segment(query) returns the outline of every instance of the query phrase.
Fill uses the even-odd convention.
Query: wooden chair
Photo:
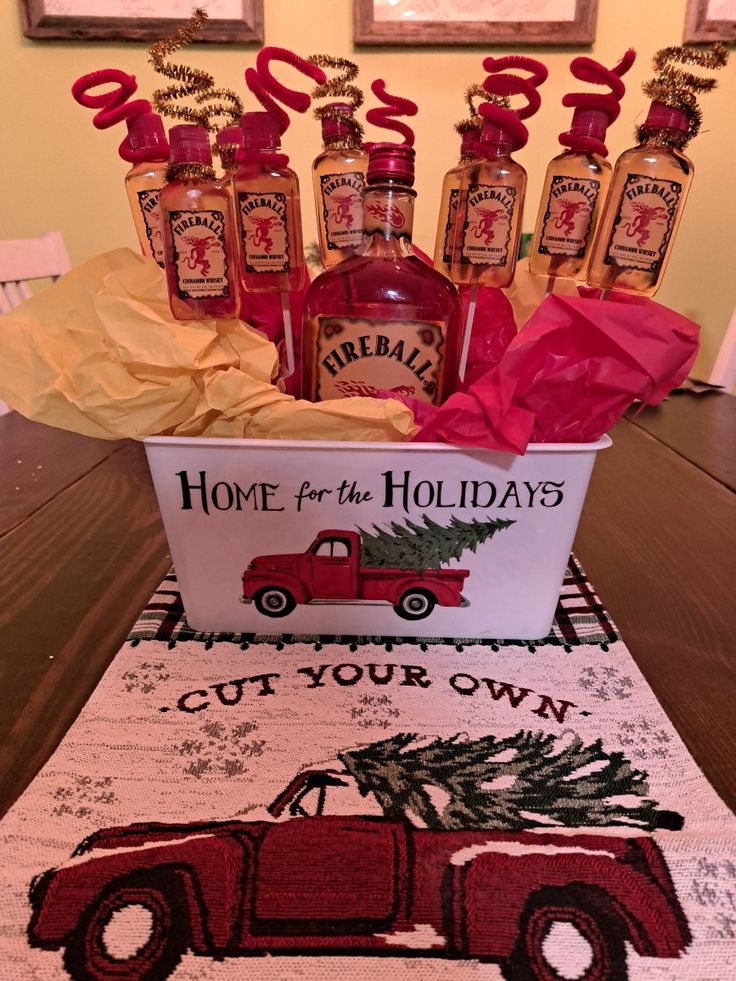
[[[70,264],[61,232],[48,232],[38,238],[0,241],[0,314],[7,313],[32,295],[28,280],[48,278],[55,280],[70,270]]]
[[[49,278],[54,281],[70,270],[70,264],[61,232],[48,232],[38,238],[0,241],[0,314],[6,314],[32,296],[28,280]],[[10,411],[4,402],[0,401],[0,415]]]

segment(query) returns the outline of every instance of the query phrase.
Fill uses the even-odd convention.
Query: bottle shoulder
[[[655,170],[659,168],[668,168],[690,176],[694,171],[693,163],[682,151],[671,147],[642,144],[631,148],[623,152],[618,159],[616,166],[617,171],[624,170],[633,171],[638,167],[656,177]]]
[[[348,282],[353,296],[365,302],[390,300],[398,304],[410,304],[422,300],[446,298],[448,303],[460,305],[459,295],[450,280],[413,254],[394,257],[377,257],[358,254],[349,257],[319,275],[310,285],[307,295],[307,304],[321,295],[341,290]]]
[[[523,166],[509,156],[490,159],[482,159],[470,164],[463,169],[463,184],[482,184],[500,180],[506,182],[517,180],[522,180],[526,178],[526,171]]]
[[[171,181],[162,188],[159,200],[164,204],[180,200],[185,200],[189,203],[193,203],[202,199],[213,199],[222,198],[224,202],[229,204],[230,196],[226,187],[219,181]]]
[[[561,175],[568,174],[573,177],[596,176],[604,172],[610,172],[613,168],[607,159],[596,153],[584,153],[568,150],[553,157],[548,166],[548,174]]]

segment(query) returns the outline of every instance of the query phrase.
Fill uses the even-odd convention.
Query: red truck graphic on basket
[[[185,952],[217,958],[263,954],[424,957],[496,962],[507,980],[576,978],[580,981],[622,981],[627,977],[626,942],[643,957],[677,958],[691,938],[662,853],[651,837],[417,828],[405,820],[328,813],[332,797],[347,791],[351,778],[343,771],[324,769],[300,772],[270,807],[271,820],[179,824],[142,823],[101,830],[83,841],[66,864],[35,877],[29,894],[33,912],[28,931],[31,946],[48,950],[65,948],[64,965],[73,979],[158,981],[171,975]]]
[[[360,533],[348,530],[322,530],[305,552],[257,556],[251,561],[242,578],[244,603],[253,602],[259,612],[270,617],[285,617],[299,604],[318,602],[334,603],[363,601],[388,602],[399,616],[407,620],[419,620],[428,617],[436,605],[451,607],[469,606],[468,602],[462,595],[461,590],[469,571],[464,569],[414,569],[364,566],[361,562],[363,548]]]

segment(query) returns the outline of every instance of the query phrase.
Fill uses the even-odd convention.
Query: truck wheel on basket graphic
[[[283,617],[289,614],[297,605],[295,599],[289,591],[281,587],[265,587],[257,592],[253,597],[254,605],[259,612],[267,616],[275,618]]]
[[[76,930],[69,940],[64,956],[64,965],[74,981],[162,981],[174,971],[189,944],[187,915],[181,889],[174,876],[160,876],[150,872],[147,876],[115,881],[85,911]]]
[[[436,605],[436,598],[430,591],[420,588],[414,588],[406,591],[401,597],[398,604],[393,607],[397,615],[407,620],[419,620],[428,617]]]
[[[502,967],[503,976],[509,981],[526,981],[531,978],[541,981],[557,981],[561,978],[579,981],[625,981],[628,976],[626,967],[625,932],[621,922],[611,911],[603,892],[580,885],[561,889],[543,889],[530,899],[521,918],[519,938],[508,960]]]

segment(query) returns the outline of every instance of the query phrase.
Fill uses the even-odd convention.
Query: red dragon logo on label
[[[628,238],[637,237],[637,245],[643,247],[651,235],[650,224],[662,224],[666,218],[667,210],[662,206],[651,206],[636,201],[632,205],[633,210],[637,212],[637,216],[632,220],[626,222],[622,225]]]
[[[575,219],[578,214],[589,212],[590,208],[586,201],[575,201],[565,198],[561,198],[558,202],[560,209],[555,218],[554,227],[558,230],[563,230],[566,238],[573,234],[575,223]]]
[[[183,261],[188,268],[193,271],[200,267],[203,276],[207,276],[209,272],[211,265],[210,261],[206,258],[206,253],[214,248],[218,243],[217,237],[213,235],[208,235],[204,237],[200,237],[193,235],[183,236],[182,241],[191,246],[191,250],[188,256],[183,256]]]
[[[336,206],[334,209],[329,211],[329,216],[336,225],[345,224],[347,229],[351,229],[353,224],[354,218],[351,208],[360,200],[360,195],[351,192],[343,194],[335,194],[332,199]],[[403,225],[403,216],[400,217]]]
[[[247,232],[247,237],[250,238],[254,248],[262,248],[265,253],[270,253],[273,247],[273,241],[270,235],[271,229],[278,225],[281,220],[278,216],[272,216],[260,217],[254,216],[249,219],[254,227],[253,231]]]
[[[483,238],[486,245],[490,244],[495,235],[494,224],[504,217],[505,213],[503,208],[490,209],[481,207],[477,209],[477,213],[482,217],[477,221],[470,223],[470,227],[474,229],[474,237],[477,239]]]
[[[366,211],[379,221],[386,222],[394,229],[399,229],[403,227],[406,219],[400,209],[393,205],[388,205],[372,204],[367,206]]]

